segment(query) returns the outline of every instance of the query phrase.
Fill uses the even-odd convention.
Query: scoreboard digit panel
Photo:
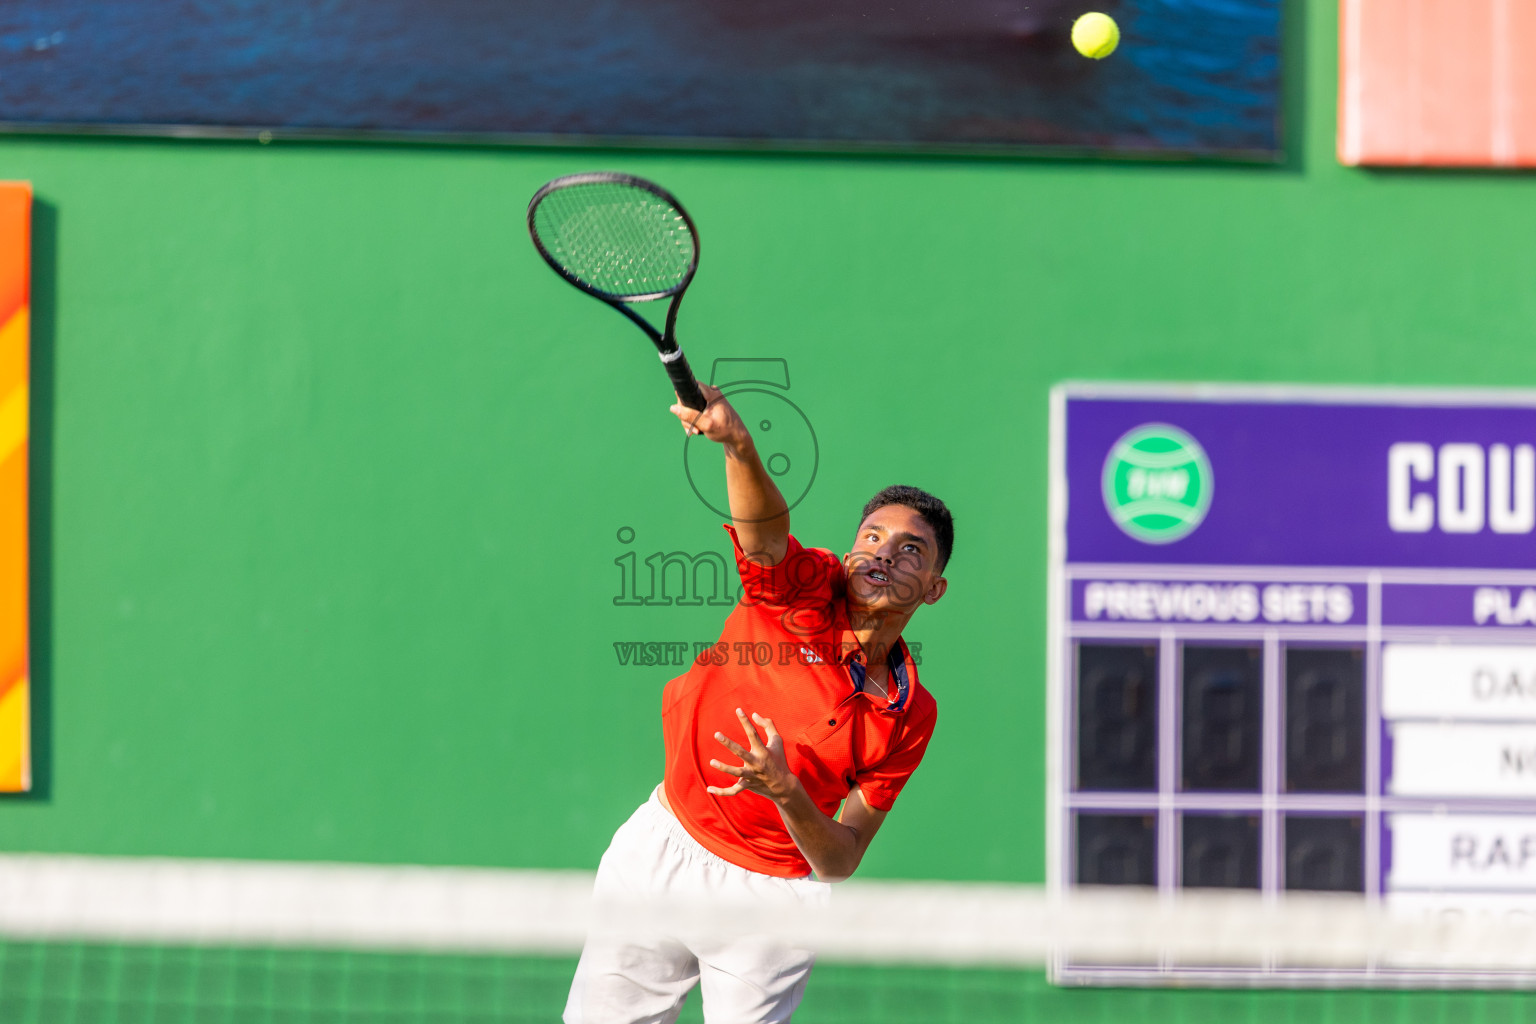
[[[1249,890],[1280,901],[1293,892],[1355,892],[1402,915],[1530,915],[1536,903],[1536,392],[1074,384],[1052,394],[1048,881],[1056,889],[1085,885]],[[1533,972],[1423,970],[1382,961],[1352,972],[1290,964],[1080,963],[1058,958],[1052,978],[1074,984],[1532,984]]]

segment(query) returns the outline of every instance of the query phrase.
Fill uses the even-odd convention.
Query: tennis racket
[[[528,230],[541,256],[568,282],[621,312],[644,331],[656,347],[681,403],[695,410],[704,410],[706,403],[674,334],[678,308],[697,268],[699,248],[698,235],[689,216],[674,196],[650,181],[619,173],[583,173],[558,178],[542,186],[531,199],[527,213]],[[663,331],[659,330],[630,305],[670,298]]]

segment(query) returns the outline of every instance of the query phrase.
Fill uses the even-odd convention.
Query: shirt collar
[[[864,652],[856,634],[852,630],[840,601],[837,611],[836,634],[840,661],[846,668],[855,693],[863,691],[867,672]],[[904,641],[898,638],[887,655],[889,700],[882,710],[892,713],[904,712],[910,690],[910,675],[907,662],[907,650]],[[892,693],[889,680],[894,680],[896,685]]]

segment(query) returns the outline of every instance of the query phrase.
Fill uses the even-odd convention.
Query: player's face
[[[872,610],[910,611],[923,603],[933,603],[943,591],[942,579],[937,569],[938,545],[932,529],[917,511],[901,505],[888,505],[875,510],[860,525],[853,548],[844,558],[850,596],[859,604]]]

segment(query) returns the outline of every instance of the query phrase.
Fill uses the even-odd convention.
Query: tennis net
[[[578,873],[130,859],[0,856],[0,1021],[10,1024],[73,1022],[432,1022],[446,1024],[557,1020],[581,941],[590,926],[708,928],[734,912],[721,907],[591,907],[590,876]],[[1318,898],[1280,902],[1232,893],[1194,893],[1175,902],[1142,892],[1102,890],[1065,897],[1025,886],[845,882],[828,913],[764,921],[762,927],[814,945],[821,954],[797,1022],[857,1022],[1124,1021],[1202,1021],[1495,1022],[1525,1021],[1536,1008],[1536,928],[1517,916],[1398,914],[1358,899]],[[1055,986],[1046,973],[1068,961],[1083,964],[1206,964],[1211,971],[1262,964],[1303,967],[1312,975],[1277,974],[1277,987],[1260,990]],[[1430,991],[1370,990],[1370,967],[1417,970]],[[695,995],[681,1019],[702,1019]]]

